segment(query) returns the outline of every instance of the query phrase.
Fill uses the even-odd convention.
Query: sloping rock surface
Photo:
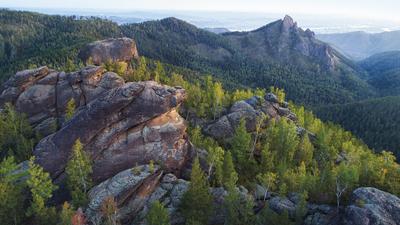
[[[382,191],[375,188],[367,187],[363,187],[355,190],[352,195],[351,204],[346,208],[345,225],[396,225],[400,224],[400,199],[396,196]]]

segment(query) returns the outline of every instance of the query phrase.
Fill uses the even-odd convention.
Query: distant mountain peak
[[[293,19],[293,18],[288,15],[286,15],[282,21],[283,28],[286,30],[287,30],[293,27],[296,28],[297,28],[297,24]]]

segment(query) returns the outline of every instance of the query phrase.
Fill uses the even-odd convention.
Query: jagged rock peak
[[[293,18],[288,15],[286,15],[282,21],[283,27],[286,29],[293,28],[291,27],[297,28],[297,24],[298,23],[294,22]]]

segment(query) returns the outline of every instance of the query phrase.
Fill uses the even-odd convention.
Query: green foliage
[[[193,164],[191,175],[190,184],[188,189],[183,196],[180,205],[180,209],[186,221],[186,224],[192,225],[193,224],[207,224],[212,211],[212,197],[209,192],[208,188],[209,188],[206,177],[203,171],[201,170],[199,160],[200,159],[196,158]]]
[[[56,225],[72,225],[72,218],[75,212],[71,206],[68,202],[64,202],[64,205],[63,203],[62,208],[60,214],[60,220],[58,224]]]
[[[240,193],[235,189],[231,190],[230,190],[224,200],[225,218],[225,224],[234,225],[254,224],[255,220],[254,212],[253,210],[254,200],[251,198],[241,199]]]
[[[65,120],[68,121],[74,116],[76,108],[76,104],[74,98],[71,98],[67,103],[67,104],[65,112]]]
[[[258,180],[265,189],[264,197],[264,201],[266,200],[268,192],[271,191],[272,191],[276,188],[277,178],[277,174],[272,172],[267,172],[269,173],[259,174],[257,177]]]
[[[87,194],[92,184],[90,175],[92,172],[92,166],[90,158],[84,150],[82,144],[78,138],[75,143],[72,150],[72,155],[66,167],[67,181],[67,185],[72,197],[72,202],[75,207],[85,206],[88,203]]]
[[[50,176],[47,172],[44,172],[43,168],[38,165],[34,163],[34,156],[29,161],[29,171],[28,169],[29,177],[27,183],[31,193],[32,197],[31,205],[27,212],[27,216],[33,216],[37,224],[55,224],[57,219],[56,216],[56,212],[54,207],[46,207],[47,200],[51,198],[53,191],[58,188],[52,182]]]
[[[339,211],[340,201],[340,200],[343,194],[344,194],[350,189],[354,187],[358,183],[359,179],[359,175],[357,169],[357,167],[352,165],[346,165],[346,163],[342,163],[337,167],[335,169],[335,178],[336,190],[337,206]]]
[[[213,182],[215,185],[221,185],[222,183],[223,175],[222,166],[224,158],[224,151],[221,147],[217,146],[218,147],[212,147],[208,149],[207,159],[208,167],[209,167],[208,172],[208,176],[211,177],[213,171],[214,171]]]
[[[283,103],[285,100],[286,94],[283,89],[282,89],[275,87],[271,86],[273,87],[270,87],[270,92],[276,95],[278,99],[279,103]]]
[[[125,77],[128,79],[129,79],[129,75],[127,78],[128,67],[128,63],[127,62],[119,61],[114,62],[110,60],[103,65],[106,70],[112,72],[114,72],[123,77]]]
[[[231,154],[228,150],[224,155],[224,159],[222,169],[222,183],[225,189],[229,191],[233,191],[235,189],[237,181],[238,181],[238,175],[235,170]]]
[[[168,225],[170,224],[169,220],[169,215],[167,209],[164,208],[163,204],[162,204],[158,201],[154,201],[156,202],[153,202],[147,215],[146,218],[147,225]]]
[[[400,124],[399,107],[400,109],[400,97],[396,96],[397,97],[389,97],[373,99],[369,100],[346,104],[320,107],[315,109],[316,114],[322,119],[339,123],[346,129],[352,132],[356,136],[362,139],[367,144],[378,151],[387,150],[394,152],[398,159],[400,156],[400,126],[395,126],[395,124]]]
[[[289,121],[285,118],[281,118],[280,120],[276,121],[277,120],[272,120],[270,125],[267,130],[268,144],[271,151],[276,152],[277,156],[277,161],[284,166],[289,165],[293,161],[295,152],[297,147],[299,143],[299,137],[298,137],[295,125]],[[278,165],[278,162],[275,164]]]
[[[249,184],[255,177],[257,169],[257,164],[253,157],[249,157],[251,153],[250,145],[251,143],[251,134],[247,132],[246,125],[246,121],[242,118],[238,126],[235,130],[235,132],[230,143],[231,145],[231,150],[232,154],[237,170],[239,174],[239,179],[240,183],[244,183]]]
[[[20,224],[24,217],[23,211],[23,204],[22,185],[16,183],[21,174],[17,174],[13,173],[18,167],[13,157],[8,157],[3,160],[0,164],[0,219],[0,224],[9,225],[15,225]]]
[[[279,214],[270,209],[268,205],[266,205],[262,211],[258,215],[256,224],[259,225],[266,225],[264,224],[273,225],[294,225],[294,221],[293,223],[289,218],[288,212],[287,211],[283,212],[285,213]]]
[[[0,114],[0,160],[8,156],[14,156],[17,162],[22,162],[20,161],[27,160],[31,156],[33,147],[35,143],[34,133],[25,115],[22,115],[15,111],[12,105],[7,103],[4,108],[4,109]]]
[[[117,24],[109,21],[93,17],[85,17],[83,20],[75,16],[56,16],[20,11],[12,11],[1,8],[0,13],[0,46],[5,46],[5,52],[0,51],[0,80],[3,80],[17,71],[26,69],[32,67],[37,67],[45,64],[51,68],[69,71],[75,70],[75,66],[79,64],[77,57],[79,50],[85,45],[96,40],[121,36],[120,29]]]

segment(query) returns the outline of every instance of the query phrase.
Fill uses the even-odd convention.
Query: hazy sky
[[[291,14],[291,13],[314,14],[332,14],[362,18],[375,19],[381,19],[400,22],[400,0],[303,0],[139,0],[59,0],[0,0],[0,7],[37,8],[69,8],[74,9],[79,8],[83,9],[128,10],[202,10],[225,11],[250,11],[280,13]]]

